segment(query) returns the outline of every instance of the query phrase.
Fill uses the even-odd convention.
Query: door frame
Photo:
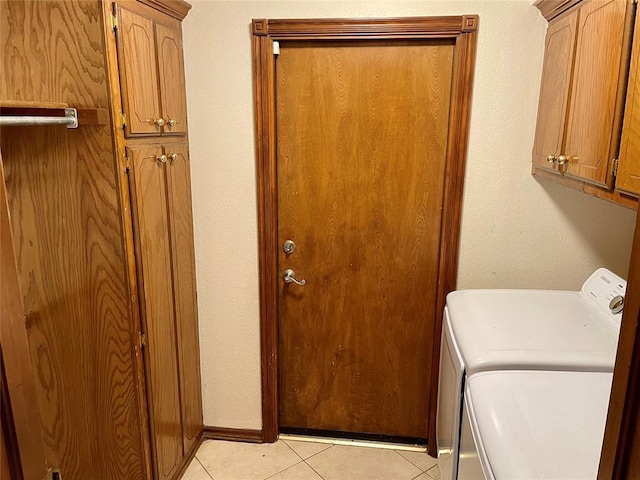
[[[274,41],[363,40],[413,39],[450,39],[454,41],[454,60],[445,171],[445,178],[434,328],[433,339],[441,339],[442,317],[446,294],[456,289],[463,187],[467,149],[479,17],[475,15],[458,16],[358,19],[321,19],[281,20],[253,19],[252,29],[258,216],[259,252],[262,412],[262,442],[276,442],[279,433],[278,410],[278,284],[277,205],[275,79]],[[431,388],[429,403],[429,439],[435,439],[437,388]],[[439,365],[440,345],[436,340],[433,350],[432,365]],[[438,367],[430,372],[432,385],[438,385]],[[431,455],[437,454],[436,441],[429,441],[428,448]]]

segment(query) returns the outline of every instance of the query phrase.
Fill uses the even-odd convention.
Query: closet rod
[[[40,116],[4,116],[0,115],[0,126],[33,126],[56,125],[65,125],[69,128],[78,128],[78,119],[76,109],[66,108],[64,117]]]

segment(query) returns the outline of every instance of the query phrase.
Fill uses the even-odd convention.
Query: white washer
[[[459,480],[546,479],[596,479],[603,439],[613,373],[602,372],[532,371],[495,371],[476,374],[469,378],[465,391],[465,403],[462,430],[459,471]]]
[[[456,479],[465,378],[477,372],[496,370],[552,370],[613,372],[621,315],[610,310],[609,305],[614,296],[624,296],[627,282],[602,267],[594,272],[579,291],[507,290],[462,290],[448,294],[444,315],[441,349],[437,423],[438,458],[443,480]]]

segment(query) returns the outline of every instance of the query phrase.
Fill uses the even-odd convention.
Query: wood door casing
[[[618,175],[616,179],[616,188],[636,195],[640,195],[640,10],[636,15],[636,32],[634,36],[628,88],[622,139],[620,150]]]
[[[202,431],[203,425],[199,347],[198,321],[196,295],[195,258],[193,239],[193,226],[190,173],[188,147],[185,143],[164,148],[168,156],[175,154],[175,160],[168,160],[167,177],[173,273],[179,361],[184,448],[187,453],[199,438]]]
[[[580,9],[577,34],[577,43],[572,90],[566,134],[565,153],[570,159],[566,174],[598,185],[605,186],[612,181],[608,168],[615,152],[610,152],[613,137],[620,133],[614,131],[615,121],[617,113],[616,108],[625,33],[625,18],[628,2],[624,0],[588,1]]]
[[[170,28],[156,22],[155,29],[160,89],[162,116],[167,123],[164,128],[164,134],[185,134],[187,130],[187,120],[182,40],[180,29]],[[170,125],[171,121],[175,121],[175,125]]]
[[[303,287],[279,282],[280,426],[427,438],[428,432],[429,400],[434,326],[448,124],[454,46],[452,41],[423,41],[368,41],[305,43],[283,42],[276,62],[278,171],[278,246],[288,239],[296,241],[297,249],[290,257],[279,251],[279,272],[290,267],[308,283]]]
[[[156,119],[161,118],[154,28],[154,22],[149,18],[140,15],[118,5],[117,9],[119,18],[118,37],[119,65],[122,87],[124,108],[127,115],[126,130],[126,135],[147,134],[157,134],[161,132],[161,128],[154,123]]]
[[[178,379],[178,359],[176,351],[176,329],[171,258],[165,165],[158,160],[163,150],[156,146],[126,148],[132,166],[132,208],[136,235],[138,264],[141,280],[140,302],[143,314],[146,337],[145,358],[147,365],[147,385],[151,412],[150,417],[157,478],[172,478],[180,468],[183,452],[180,400],[180,389]]]
[[[563,143],[569,98],[576,41],[576,32],[579,10],[552,22],[548,26],[545,43],[545,54],[542,77],[536,131],[533,149],[533,164],[548,169],[555,168],[547,160],[547,156],[551,155],[558,156],[563,152]]]

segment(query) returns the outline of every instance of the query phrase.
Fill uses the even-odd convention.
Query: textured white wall
[[[632,239],[634,212],[530,175],[531,150],[534,133],[546,22],[528,0],[477,1],[261,1],[257,2],[194,0],[192,10],[184,23],[184,36],[191,151],[205,425],[241,428],[261,428],[259,341],[258,262],[250,19],[254,18],[355,17],[480,14],[480,28],[464,201],[459,274],[459,288],[512,287],[576,289],[596,266],[605,266],[626,277]]]

